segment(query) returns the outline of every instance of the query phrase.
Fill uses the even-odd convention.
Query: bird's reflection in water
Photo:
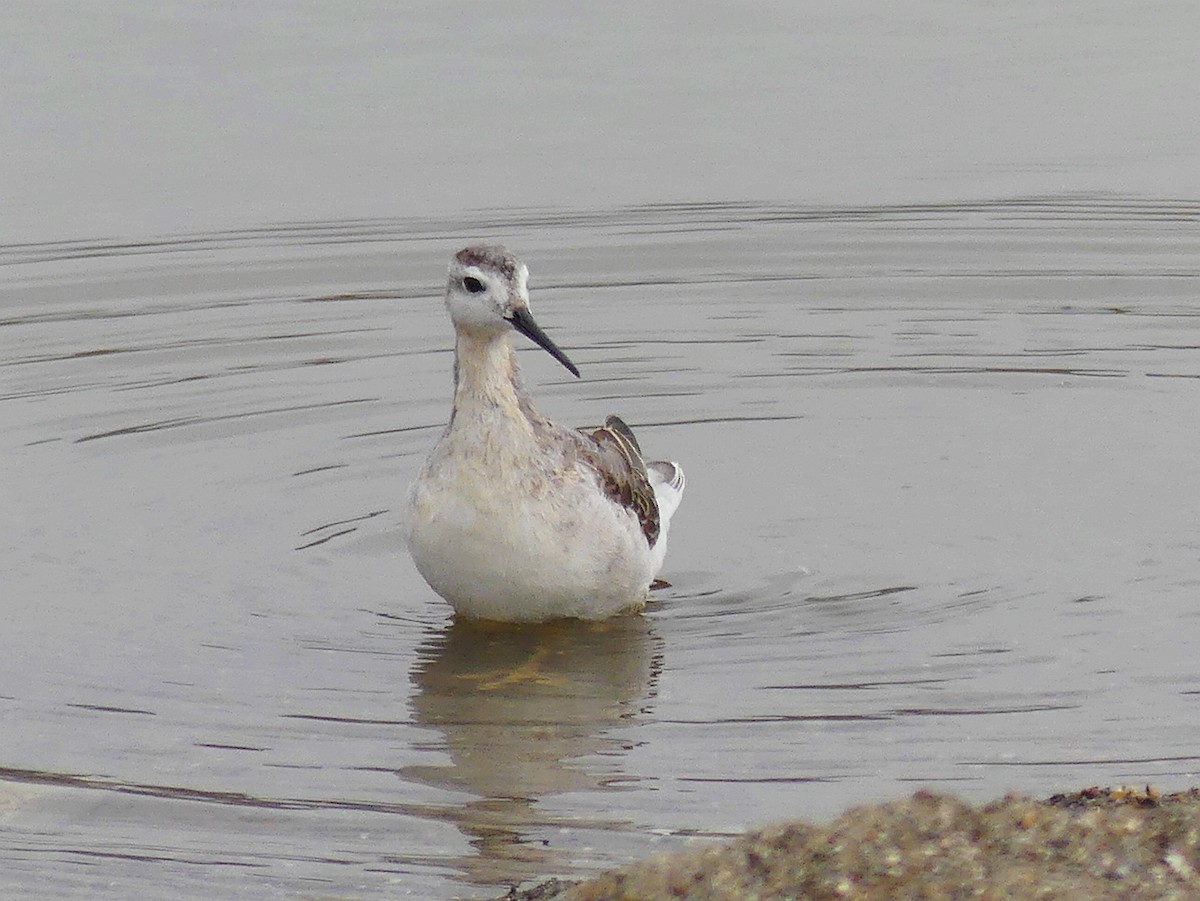
[[[450,760],[447,765],[407,767],[401,777],[469,793],[476,798],[444,813],[467,836],[477,853],[455,863],[469,881],[486,884],[512,883],[570,868],[535,832],[564,825],[588,829],[621,828],[618,822],[562,820],[539,810],[539,800],[558,793],[597,790],[628,780],[619,763],[624,742],[605,733],[640,712],[652,701],[660,659],[660,643],[646,618],[632,614],[600,622],[568,620],[536,625],[514,625],[456,621],[426,641],[413,675],[416,687],[413,703],[415,723],[441,731]],[[605,759],[579,760],[595,754]]]

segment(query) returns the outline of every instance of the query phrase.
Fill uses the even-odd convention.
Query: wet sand
[[[855,807],[827,825],[793,822],[757,830],[727,844],[663,855],[577,884],[551,880],[524,891],[510,892],[505,901],[598,901],[678,899],[732,901],[759,899],[1026,899],[1200,899],[1200,793],[1198,789],[1167,795],[1148,787],[1144,790],[1091,788],[1042,800],[1013,795],[976,807],[950,795],[921,791],[904,800]]]

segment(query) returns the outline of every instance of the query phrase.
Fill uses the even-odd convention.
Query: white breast
[[[517,484],[503,478],[506,468],[484,470],[475,459],[442,458],[435,470],[427,469],[414,485],[409,498],[409,547],[416,566],[428,583],[462,615],[502,620],[531,621],[560,616],[602,618],[627,609],[636,609],[643,605],[656,562],[634,515],[610,501],[596,486],[594,475],[579,465],[563,472],[553,484],[528,478]]]

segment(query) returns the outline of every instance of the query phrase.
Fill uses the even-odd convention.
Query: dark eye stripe
[[[484,286],[482,282],[474,277],[468,276],[463,278],[463,287],[470,293],[479,293],[484,290]]]

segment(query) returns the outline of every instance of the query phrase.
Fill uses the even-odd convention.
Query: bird
[[[510,335],[515,331],[539,345],[577,378],[580,370],[535,321],[530,308],[527,266],[502,245],[476,244],[458,251],[450,263],[444,302],[455,330],[453,401],[449,421],[408,492],[406,515],[408,548],[419,574],[462,618],[521,623],[567,618],[597,620],[642,609],[665,558],[670,523],[684,493],[685,475],[677,462],[646,461],[631,429],[618,416],[609,416],[601,427],[578,429],[561,426],[539,413],[522,384]]]

